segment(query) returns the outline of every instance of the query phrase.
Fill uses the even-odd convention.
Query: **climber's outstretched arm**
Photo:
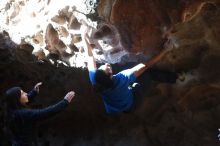
[[[148,61],[144,63],[141,63],[137,65],[130,69],[132,69],[134,73],[134,75],[136,78],[140,76],[144,71],[156,63],[165,55],[168,50],[169,52],[169,49],[165,49],[163,50],[157,55]]]
[[[98,67],[96,67],[96,63],[92,52],[92,47],[89,42],[89,38],[88,34],[85,34],[83,38],[84,43],[85,45],[84,44],[85,53],[87,58],[88,66],[88,70],[94,70]]]

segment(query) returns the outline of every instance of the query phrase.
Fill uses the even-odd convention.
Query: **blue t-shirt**
[[[109,113],[117,113],[128,110],[130,109],[133,102],[133,95],[132,90],[127,87],[136,80],[133,72],[131,69],[126,69],[112,76],[113,83],[113,87],[104,91],[101,93],[105,108],[106,112]],[[89,75],[91,83],[94,84],[95,84],[94,76],[95,72],[95,70],[91,71],[89,71]]]

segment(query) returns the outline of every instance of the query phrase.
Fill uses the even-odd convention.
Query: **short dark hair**
[[[19,87],[15,87],[8,89],[5,94],[6,98],[5,100],[6,100],[7,109],[10,110],[14,110],[19,109],[23,106],[22,105],[20,102],[21,92],[21,88]]]
[[[113,33],[111,28],[110,28],[108,24],[102,24],[98,29],[98,31],[97,29],[93,35],[93,38],[96,39],[102,39],[102,37],[110,35]]]
[[[109,77],[111,76],[110,74],[106,74],[103,70],[99,69],[97,69],[94,75],[94,78],[95,82],[94,86],[93,86],[96,92],[101,92],[107,89],[112,88],[113,84],[113,80]]]
[[[96,31],[93,35],[94,39],[101,39],[103,36],[102,32],[98,31]]]

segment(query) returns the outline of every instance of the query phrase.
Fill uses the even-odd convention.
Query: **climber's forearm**
[[[96,67],[96,63],[94,57],[92,56],[93,57],[89,57],[91,56],[87,57],[87,61],[88,65],[86,66],[88,66],[88,70],[94,70],[98,67]]]
[[[91,46],[86,38],[84,38],[85,46],[85,52],[87,56],[92,57],[93,57],[92,48],[92,46]]]
[[[87,39],[88,36],[85,36],[83,40],[84,40],[85,46],[84,47],[87,60],[88,66],[88,70],[92,70],[96,69],[96,64],[92,51],[92,47],[89,43]]]
[[[134,72],[134,76],[137,78],[138,77],[147,69],[156,63],[166,54],[167,50],[163,50],[162,52],[148,61],[144,63],[141,63],[132,68],[133,72]]]
[[[148,68],[153,65],[155,64],[166,54],[167,50],[165,49],[163,50],[157,55],[148,61],[143,64],[147,67],[145,68]]]

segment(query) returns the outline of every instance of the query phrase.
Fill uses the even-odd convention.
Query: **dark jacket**
[[[54,115],[59,112],[63,110],[68,105],[68,101],[64,99],[62,100],[56,104],[50,106],[42,109],[29,109],[24,107],[24,108],[12,111],[11,110],[10,117],[10,125],[13,135],[13,146],[30,146],[34,145],[35,138],[34,137],[35,125],[36,121],[44,119]],[[35,96],[36,96],[37,92],[33,90],[32,91],[28,93],[29,102],[30,101],[32,101]]]

